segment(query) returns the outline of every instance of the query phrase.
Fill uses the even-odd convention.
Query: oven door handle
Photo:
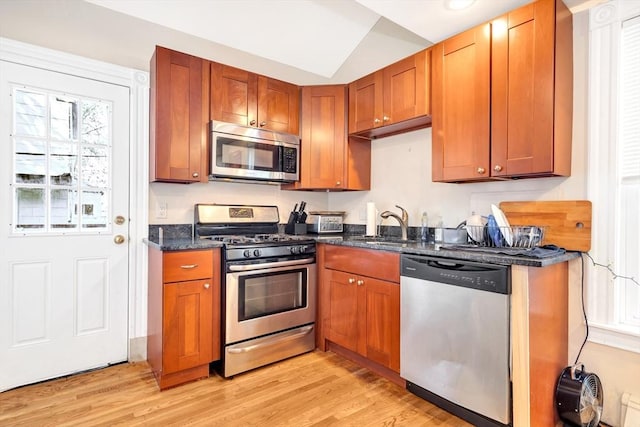
[[[291,332],[278,338],[277,340],[265,342],[238,348],[231,348],[227,349],[228,352],[234,354],[244,353],[256,350],[266,346],[271,346],[280,343],[296,339],[309,334],[313,329],[313,325],[310,325]]]
[[[305,264],[310,264],[315,262],[315,258],[311,257],[307,258],[295,260],[273,262],[257,264],[245,265],[229,265],[227,269],[231,272],[247,271],[256,270],[260,270],[268,268],[283,267],[300,265]]]

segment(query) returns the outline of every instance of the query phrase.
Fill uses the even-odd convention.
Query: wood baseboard
[[[209,377],[209,364],[206,364],[174,373],[166,374],[159,373],[154,371],[155,377],[160,390],[164,390],[189,382]]]
[[[356,353],[330,341],[326,341],[326,350],[331,351],[364,367],[370,370],[396,384],[406,389],[406,381],[396,372],[388,368],[371,361],[357,353]]]

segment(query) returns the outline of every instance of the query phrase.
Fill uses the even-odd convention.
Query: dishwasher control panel
[[[402,255],[401,260],[401,276],[411,277],[423,280],[471,288],[479,290],[504,294],[511,294],[509,266],[502,265],[481,263],[463,260],[448,259],[416,255]]]

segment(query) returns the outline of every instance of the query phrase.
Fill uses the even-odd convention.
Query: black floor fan
[[[602,385],[599,378],[596,374],[586,372],[583,365],[575,365],[564,368],[558,380],[555,397],[557,412],[562,421],[572,426],[587,427],[595,427],[599,425],[603,407],[603,394]]]

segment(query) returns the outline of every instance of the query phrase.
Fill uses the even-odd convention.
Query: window
[[[111,107],[110,103],[63,94],[42,91],[34,88],[14,87],[12,91],[13,103],[13,128],[12,137],[14,149],[13,170],[14,219],[12,229],[13,233],[32,234],[89,231],[97,231],[107,228],[109,215],[109,174],[111,151],[110,143]]]
[[[589,263],[587,274],[591,335],[592,341],[640,352],[640,286],[637,282],[640,278],[640,60],[640,3],[615,0],[590,9],[589,120],[589,165],[588,192],[593,204],[593,220],[592,255],[599,267]]]

